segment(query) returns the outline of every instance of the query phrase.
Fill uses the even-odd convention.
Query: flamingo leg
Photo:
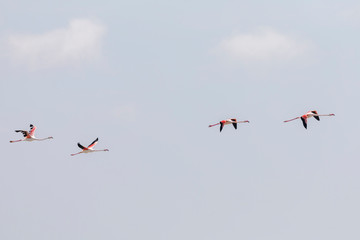
[[[301,117],[297,117],[289,120],[285,120],[284,122],[289,122],[300,118]]]
[[[71,156],[74,156],[78,154],[81,154],[83,152],[77,152],[79,153],[71,154]]]

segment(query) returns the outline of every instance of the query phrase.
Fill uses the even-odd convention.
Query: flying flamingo
[[[11,143],[25,141],[41,141],[49,139],[53,139],[53,137],[49,137],[40,139],[35,137],[34,135],[36,128],[37,127],[31,124],[30,125],[30,131],[19,130],[15,130],[15,132],[21,132],[25,138],[24,139],[11,141],[9,142]]]
[[[83,151],[73,154],[70,155],[72,156],[83,153],[88,153],[102,151],[109,151],[108,149],[98,150],[93,150],[93,147],[97,144],[98,140],[98,138],[96,139],[87,147],[82,146],[79,142],[78,144],[79,148],[83,149],[81,150]]]
[[[220,125],[220,132],[221,132],[224,126],[224,125],[233,124],[234,128],[237,129],[237,123],[249,123],[249,121],[248,120],[242,121],[238,121],[234,118],[235,119],[229,119],[223,120],[218,123],[211,125],[208,126],[211,127],[221,124]]]
[[[335,114],[323,114],[321,115],[316,112],[318,111],[312,110],[314,111],[310,111],[303,115],[299,117],[296,117],[296,118],[284,121],[285,122],[287,122],[295,120],[300,118],[302,120],[303,124],[303,125],[307,130],[307,119],[311,117],[313,117],[317,120],[320,121],[319,115],[320,116],[335,116]]]

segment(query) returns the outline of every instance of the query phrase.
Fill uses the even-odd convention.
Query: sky
[[[261,1],[167,1],[163,0],[105,1],[19,1],[3,3],[0,9],[0,97],[1,105],[0,132],[1,149],[0,172],[0,240],[77,240],[81,239],[168,240],[220,240],[244,239],[248,240],[359,239],[360,163],[358,157],[359,113],[357,109],[359,82],[360,4],[356,1]],[[52,136],[52,141],[8,143],[22,137],[15,129],[28,130],[31,123],[37,126],[36,134],[38,138]],[[288,123],[282,121],[304,114],[315,109],[321,114],[335,113],[336,117],[322,117],[320,122],[309,118],[307,131],[299,120]],[[250,124],[239,124],[237,131],[228,125],[221,131],[207,126],[228,118],[250,120]],[[98,137],[97,149],[109,148],[109,152],[101,152],[69,156],[79,151],[77,143],[88,145]]]

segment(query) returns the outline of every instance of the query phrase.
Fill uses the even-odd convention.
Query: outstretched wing
[[[30,130],[29,135],[33,137],[36,129],[36,126],[35,126],[31,124],[30,125]]]
[[[222,122],[220,122],[220,132],[221,132],[224,126],[224,123]]]
[[[236,119],[230,119],[234,122],[232,123],[235,129],[237,129],[237,126]]]
[[[88,148],[92,148],[97,144],[98,140],[98,138],[94,140],[88,147]]]
[[[320,121],[320,120],[319,116],[314,116],[315,119],[319,121]],[[317,114],[318,114],[317,111],[311,111],[312,113]]]
[[[303,121],[303,125],[307,130],[307,118],[301,117],[302,123]]]
[[[15,130],[15,132],[21,132],[25,138],[26,137],[28,136],[28,132],[23,130]]]
[[[79,143],[78,142],[78,147],[84,150],[85,149],[87,149]]]

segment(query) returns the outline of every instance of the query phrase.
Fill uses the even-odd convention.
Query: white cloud
[[[301,55],[306,51],[307,45],[289,36],[282,34],[271,29],[260,29],[254,32],[235,35],[231,37],[225,39],[219,44],[218,49],[219,53],[224,53],[229,56],[243,60],[257,61],[276,60],[285,60],[293,58]]]
[[[9,54],[14,63],[19,64],[23,64],[33,69],[44,68],[56,66],[68,65],[81,62],[87,62],[97,59],[101,54],[101,45],[102,39],[105,33],[105,27],[102,25],[87,19],[74,19],[69,22],[69,26],[65,28],[57,29],[41,34],[15,35],[8,36],[8,42]]]

